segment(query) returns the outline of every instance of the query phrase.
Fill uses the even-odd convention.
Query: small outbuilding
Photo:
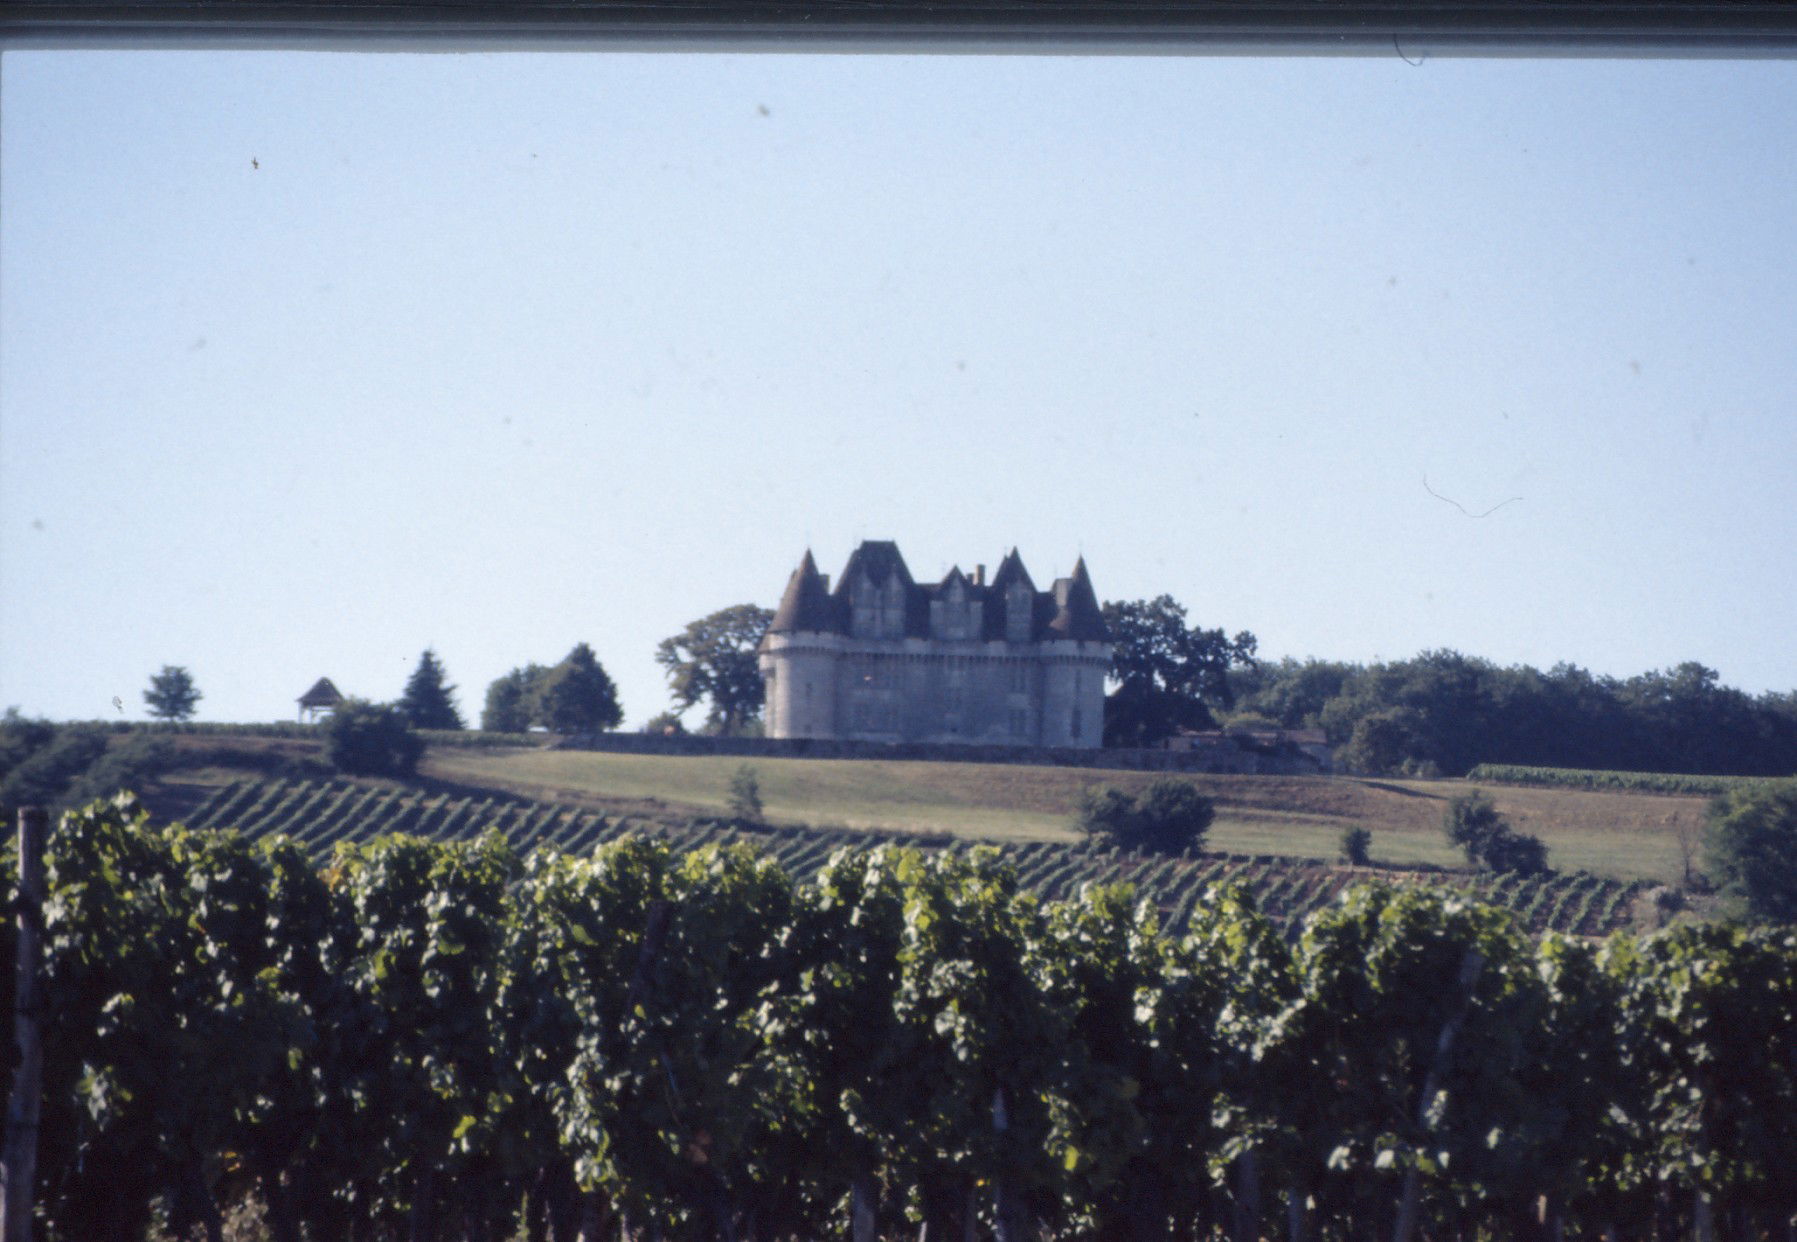
[[[298,699],[299,719],[303,722],[311,722],[331,713],[344,701],[344,697],[328,677],[322,677]]]

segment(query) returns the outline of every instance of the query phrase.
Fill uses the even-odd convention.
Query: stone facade
[[[916,584],[893,542],[868,541],[856,548],[833,591],[808,552],[794,572],[760,649],[759,666],[767,684],[765,716],[768,736],[879,742],[1095,748],[1101,744],[1104,689],[1112,648],[1083,560],[1048,590],[1038,592],[1014,549],[987,582],[983,565],[970,577],[956,567],[937,585]]]

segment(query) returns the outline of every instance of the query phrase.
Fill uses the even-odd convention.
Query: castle
[[[894,542],[868,540],[855,549],[833,591],[808,550],[787,586],[759,652],[759,667],[766,683],[765,729],[769,737],[1097,748],[1101,744],[1105,678],[1111,661],[1110,638],[1082,558],[1046,592],[1037,590],[1015,549],[1007,554],[988,583],[983,565],[970,577],[955,567],[938,585],[915,583]]]

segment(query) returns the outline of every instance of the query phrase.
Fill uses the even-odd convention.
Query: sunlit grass
[[[962,835],[997,840],[1076,840],[1070,814],[1081,788],[1107,782],[1135,790],[1167,774],[1037,766],[900,761],[625,755],[583,751],[507,751],[435,747],[424,770],[443,779],[542,797],[650,802],[690,813],[724,813],[731,776],[745,763],[755,770],[768,819],[778,822]],[[1345,828],[1362,825],[1373,832],[1372,857],[1378,862],[1454,865],[1462,861],[1439,831],[1446,800],[1473,787],[1461,781],[1369,780],[1344,777],[1226,776],[1190,776],[1219,806],[1209,840],[1213,849],[1334,860]],[[1550,865],[1628,878],[1674,879],[1681,873],[1680,832],[1692,840],[1701,827],[1705,799],[1647,794],[1487,786],[1487,793],[1516,828],[1542,836],[1550,848]]]

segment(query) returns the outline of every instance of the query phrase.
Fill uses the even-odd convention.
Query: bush
[[[1707,868],[1722,894],[1751,919],[1784,923],[1797,922],[1797,785],[1789,784],[1739,789],[1716,800],[1711,805],[1706,833]]]
[[[737,768],[731,780],[728,805],[731,813],[736,818],[756,822],[762,819],[764,810],[756,771],[752,766],[745,764]]]
[[[1214,805],[1188,781],[1163,780],[1152,783],[1138,798],[1112,786],[1091,787],[1081,793],[1075,812],[1075,824],[1095,845],[1138,852],[1173,854],[1200,849],[1214,817]]]
[[[1340,838],[1340,853],[1343,861],[1353,866],[1364,866],[1369,864],[1372,833],[1366,827],[1356,826],[1344,830]]]
[[[1475,790],[1470,794],[1450,799],[1443,821],[1443,832],[1453,844],[1462,849],[1469,864],[1496,871],[1532,874],[1546,870],[1547,847],[1539,838],[1513,830],[1482,791]]]
[[[396,706],[351,699],[338,705],[327,725],[327,757],[337,771],[352,775],[411,776],[426,744],[412,730],[403,713]]]

